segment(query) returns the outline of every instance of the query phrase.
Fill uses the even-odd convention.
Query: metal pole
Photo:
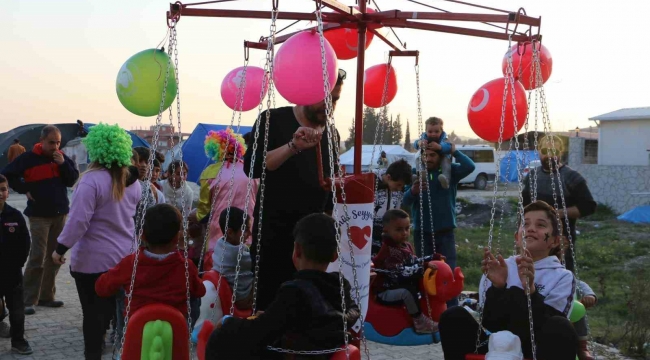
[[[356,175],[361,174],[362,165],[363,125],[363,106],[364,84],[364,70],[365,56],[366,34],[366,29],[367,27],[365,22],[359,22],[358,29],[357,65],[356,93],[355,122],[354,162],[354,174]],[[366,9],[366,0],[361,0],[359,3],[359,10],[365,17]]]

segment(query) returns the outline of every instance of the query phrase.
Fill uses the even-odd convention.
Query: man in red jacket
[[[75,184],[79,176],[79,172],[74,162],[59,150],[61,143],[61,132],[56,126],[48,125],[41,130],[41,141],[34,146],[33,150],[19,156],[2,170],[2,174],[6,176],[12,189],[27,196],[27,206],[24,213],[29,219],[32,242],[30,255],[24,273],[24,289],[25,315],[35,314],[34,306],[59,307],[63,306],[63,302],[55,300],[55,278],[61,265],[53,264],[51,256],[57,246],[57,239],[63,228],[69,209],[68,188]]]

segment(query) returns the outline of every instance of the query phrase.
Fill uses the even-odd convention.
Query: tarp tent
[[[517,162],[520,164],[519,169],[523,171],[529,164],[532,161],[540,159],[537,151],[531,150],[525,150],[513,151],[511,150],[505,154],[501,160],[500,167],[500,173],[499,180],[502,182],[518,182]],[[510,165],[508,169],[508,161]]]
[[[375,169],[382,150],[386,153],[389,164],[397,160],[402,159],[406,160],[412,167],[415,167],[416,153],[411,153],[406,150],[400,145],[381,145],[381,152],[380,149],[380,145],[376,145],[375,150],[374,159],[372,159],[373,145],[362,145],[362,171],[367,172],[370,166],[371,162],[374,163],[374,167]],[[349,150],[341,155],[340,156],[340,164],[345,166],[347,173],[352,173],[354,165],[354,146]]]
[[[205,153],[204,146],[205,138],[210,131],[216,131],[228,129],[229,125],[209,124],[199,123],[188,138],[182,144],[183,159],[187,164],[189,168],[187,181],[194,182],[198,182],[199,176],[206,167],[215,162],[208,158]],[[243,135],[253,130],[252,126],[240,126],[239,134]],[[177,149],[173,154],[178,154]],[[166,155],[166,163],[168,164],[167,159]],[[170,153],[168,157],[172,157]]]
[[[2,152],[0,156],[0,169],[7,165],[7,155],[8,149],[13,143],[13,139],[19,139],[22,146],[24,146],[28,151],[32,149],[34,145],[40,141],[40,135],[42,128],[47,124],[30,124],[15,128],[5,133],[0,134],[0,148]],[[68,142],[76,138],[79,129],[77,123],[68,123],[64,124],[53,124],[60,129],[62,136],[61,149],[65,148]],[[134,134],[129,132],[135,146],[142,146],[149,147],[146,141]],[[84,124],[84,128],[88,131],[95,124]]]
[[[619,216],[617,219],[620,220],[636,224],[650,224],[650,204],[645,206],[640,206],[633,209]]]

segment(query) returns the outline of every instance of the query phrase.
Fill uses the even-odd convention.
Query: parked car
[[[455,148],[460,151],[471,159],[472,159],[476,166],[474,171],[469,175],[460,181],[460,184],[473,184],[476,190],[485,190],[488,184],[489,183],[494,181],[496,176],[496,170],[497,166],[496,161],[497,158],[495,149],[489,145],[460,145]]]

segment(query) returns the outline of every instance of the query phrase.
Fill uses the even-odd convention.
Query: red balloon
[[[331,44],[339,60],[348,60],[357,57],[358,43],[358,32],[356,28],[341,28],[324,31],[324,36]],[[366,35],[366,40],[365,49],[368,49],[374,37],[373,33],[367,30]],[[367,13],[373,13],[375,12],[372,8],[367,8]],[[380,25],[376,26],[368,26],[373,29],[377,29]],[[358,7],[354,7],[358,10]]]
[[[533,54],[533,47],[531,42],[525,42],[513,46],[504,57],[502,61],[502,71],[505,77],[507,66],[507,59],[510,53],[512,57],[513,74],[515,78],[520,81],[526,90],[532,90],[542,85],[547,82],[551,75],[553,62],[552,57],[548,49],[538,42],[534,42],[538,51],[542,80],[542,84],[536,84],[536,75],[532,72]]]
[[[386,103],[382,105],[382,98],[386,80],[386,76],[388,68],[386,64],[379,64],[371,67],[365,70],[364,77],[364,104],[369,107],[374,108],[379,108],[390,103],[395,98],[398,88],[395,70],[391,65],[387,91]]]
[[[338,29],[328,30],[324,32],[324,36],[331,44],[339,60],[349,60],[357,57],[358,43],[358,33],[356,29],[348,28],[342,28]],[[366,34],[366,42],[365,49],[368,49],[374,37],[374,34],[368,31]]]
[[[477,136],[489,142],[498,142],[501,122],[503,98],[504,96],[505,78],[498,78],[485,84],[474,93],[468,105],[467,114],[470,126]],[[522,84],[517,80],[514,85],[517,116],[517,125],[515,130],[514,122],[512,92],[512,84],[508,83],[508,91],[506,101],[503,136],[501,140],[506,141],[513,137],[524,125],[528,110],[527,99],[525,90]]]

